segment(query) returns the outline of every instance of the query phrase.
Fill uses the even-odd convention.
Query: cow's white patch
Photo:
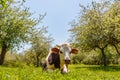
[[[70,60],[70,54],[71,50],[70,46],[66,45],[68,44],[64,44],[60,47],[60,51],[64,54],[64,60]]]
[[[68,70],[66,65],[64,64],[63,68],[63,72],[66,73],[68,73]]]

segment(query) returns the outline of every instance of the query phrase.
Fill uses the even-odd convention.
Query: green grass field
[[[0,80],[120,80],[120,67],[118,66],[109,66],[105,67],[96,65],[71,65],[69,66],[70,72],[71,73],[66,74],[62,74],[58,71],[60,70],[56,70],[53,72],[42,72],[42,70],[39,66],[39,68],[31,67],[25,67],[19,68],[21,67],[13,68],[0,66]]]

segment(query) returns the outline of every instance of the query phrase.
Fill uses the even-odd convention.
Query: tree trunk
[[[1,52],[0,57],[0,64],[1,66],[4,62],[5,55],[7,51],[7,46],[4,44],[3,43]]]
[[[36,62],[36,66],[39,67],[39,61],[40,63],[39,56],[36,56],[36,60],[37,58]]]
[[[104,52],[104,48],[101,49],[102,55],[102,59],[104,66],[107,66],[106,56]]]

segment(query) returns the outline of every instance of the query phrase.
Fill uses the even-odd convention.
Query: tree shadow
[[[120,66],[100,66],[96,65],[98,66],[94,65],[89,65],[91,66],[78,66],[74,68],[76,69],[80,69],[84,68],[94,71],[101,71],[99,70],[106,71],[113,71],[111,72],[117,71],[115,72],[120,71]]]

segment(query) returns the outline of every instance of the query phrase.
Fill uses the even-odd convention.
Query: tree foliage
[[[34,53],[35,53],[34,57],[35,57],[36,66],[40,66],[43,56],[44,58],[49,52],[49,50],[51,46],[51,43],[53,40],[51,37],[46,35],[47,33],[47,29],[46,28],[48,27],[43,27],[40,29],[38,29],[32,34],[31,39],[31,43],[32,47],[31,48],[33,52]]]
[[[111,1],[103,0],[99,3],[93,1],[91,4],[91,5],[86,6],[80,5],[80,6],[82,9],[82,11],[78,20],[73,24],[72,24],[73,26],[70,31],[72,32],[73,43],[82,50],[85,51],[89,51],[99,49],[101,50],[102,57],[103,63],[106,67],[107,64],[105,50],[106,49],[108,45],[112,45],[112,46],[117,44],[120,43],[120,12],[120,2],[119,0]]]
[[[12,0],[1,0],[0,5],[0,45],[1,49],[0,60],[0,65],[3,64],[6,52],[11,48],[12,49],[17,46],[18,48],[20,45],[20,43],[23,43],[28,41],[29,36],[35,28],[34,26],[38,24],[41,20],[43,18],[39,17],[38,19],[36,18],[32,18],[32,14],[33,15],[29,10],[29,8],[27,8],[24,6],[24,2]]]

